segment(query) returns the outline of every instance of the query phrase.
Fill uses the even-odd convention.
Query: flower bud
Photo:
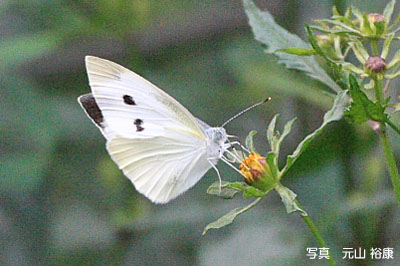
[[[320,34],[315,36],[316,39],[319,47],[331,58],[335,60],[339,59],[333,47],[334,43],[332,36],[328,35],[322,35]]]
[[[385,19],[383,15],[381,14],[375,13],[371,13],[367,15],[368,20],[370,24],[374,24],[376,22],[380,22],[385,21]]]
[[[378,56],[372,56],[368,58],[365,64],[365,67],[373,73],[377,73],[384,72],[386,69],[386,63],[384,59],[382,57]]]
[[[274,179],[269,167],[266,161],[266,158],[256,153],[251,153],[248,157],[244,159],[240,165],[240,171],[244,177],[246,183],[259,189],[265,191],[271,190],[276,183]]]

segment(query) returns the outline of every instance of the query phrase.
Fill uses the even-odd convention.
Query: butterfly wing
[[[176,197],[194,185],[212,167],[207,159],[207,134],[198,121],[180,104],[170,96],[146,80],[129,70],[111,61],[89,56],[85,60],[92,93],[81,96],[79,101],[93,122],[101,129],[107,140],[107,149],[113,159],[124,173],[132,182],[137,190],[156,203],[165,203]]]
[[[167,137],[157,137],[150,139],[129,139],[117,137],[107,142],[107,148],[111,156],[134,185],[137,190],[156,203],[165,203],[181,194],[197,183],[204,174],[208,171],[211,166],[207,160],[204,153],[200,150],[195,142],[182,141],[186,136],[177,134]]]
[[[175,128],[175,130],[183,130],[191,134],[204,139],[206,135],[204,131],[191,113],[178,102],[170,96],[145,79],[133,72],[113,62],[92,56],[86,56],[86,65],[89,81],[94,98],[102,113],[106,126],[111,129],[106,137],[109,139],[117,135],[129,138],[146,138],[165,135],[165,128]]]

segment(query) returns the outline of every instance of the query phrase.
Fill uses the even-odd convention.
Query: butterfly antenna
[[[271,97],[269,97],[264,100],[255,104],[252,105],[241,111],[232,117],[230,118],[225,122],[220,126],[223,127],[229,123],[233,120],[250,110],[254,108],[271,100]]]

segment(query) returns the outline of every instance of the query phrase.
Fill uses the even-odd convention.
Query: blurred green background
[[[273,101],[246,114],[227,126],[227,131],[243,138],[253,129],[261,132],[255,138],[258,150],[264,154],[267,150],[265,131],[273,114],[280,113],[278,128],[294,117],[298,117],[294,130],[284,144],[284,155],[290,153],[305,136],[319,126],[324,112],[331,107],[332,99],[321,93],[323,85],[301,74],[278,65],[275,58],[264,54],[261,45],[254,40],[240,1],[157,0],[73,1],[5,0],[0,3],[0,103],[1,161],[0,210],[0,264],[7,265],[236,265],[322,265],[322,261],[309,261],[305,248],[318,246],[297,214],[287,215],[278,195],[272,192],[260,205],[237,219],[231,226],[200,236],[204,227],[233,208],[246,205],[248,201],[241,198],[225,201],[206,194],[207,187],[218,179],[214,171],[209,171],[195,187],[167,205],[155,205],[139,194],[113,163],[106,151],[104,138],[86,116],[75,98],[90,91],[84,67],[84,55],[93,55],[114,61],[144,76],[173,96],[199,118],[216,127],[247,106],[271,95]],[[294,190],[328,242],[332,253],[342,265],[360,265],[360,261],[341,261],[343,247],[394,248],[395,258],[400,256],[399,216],[378,139],[367,126],[356,127],[342,121],[329,126],[294,166],[283,183]],[[334,3],[343,11],[349,1],[290,1],[256,1],[260,7],[267,8],[281,25],[304,38],[303,23],[329,16]],[[353,1],[362,11],[381,12],[387,1]],[[220,162],[219,167],[224,180],[241,180],[240,176]],[[397,261],[361,261],[367,265],[399,265]],[[397,156],[399,157],[399,136],[390,136]],[[392,82],[392,88],[398,88],[398,82]]]

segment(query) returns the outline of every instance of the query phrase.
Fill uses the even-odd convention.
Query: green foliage
[[[316,51],[312,49],[308,49],[294,48],[288,48],[284,49],[279,49],[274,52],[281,52],[294,55],[303,56],[308,56],[315,55],[316,53]]]
[[[243,192],[243,197],[246,198],[259,197],[263,197],[267,195],[267,193],[268,192],[262,191],[254,187],[250,186],[243,182],[233,182],[223,181],[221,185],[218,181],[214,183],[208,187],[207,192],[208,194],[215,195],[221,198],[226,199],[231,199],[235,197],[238,193]]]
[[[391,21],[392,16],[396,2],[396,0],[391,0],[386,6],[383,12],[383,15],[387,24],[389,24]]]
[[[350,87],[350,93],[353,101],[352,102],[349,110],[346,111],[346,114],[353,122],[361,124],[369,120],[375,120],[373,121],[383,122],[387,121],[387,116],[384,112],[384,107],[378,102],[372,102],[360,88],[356,79],[353,75],[349,75]]]
[[[340,88],[327,74],[321,66],[316,62],[314,58],[306,57],[300,57],[292,54],[282,53],[276,53],[278,50],[291,48],[304,49],[310,49],[309,45],[296,35],[290,33],[276,23],[270,13],[266,11],[262,11],[256,6],[252,0],[243,0],[246,13],[249,19],[249,23],[251,26],[256,39],[267,46],[269,48],[264,52],[275,54],[279,59],[279,63],[284,64],[287,68],[299,70],[304,72],[309,76],[325,84],[335,92],[339,92]]]
[[[103,57],[124,65],[154,82],[188,108],[193,114],[211,125],[218,125],[230,114],[259,99],[271,96],[275,99],[263,108],[253,110],[250,118],[228,125],[228,134],[244,136],[255,126],[261,134],[255,139],[249,139],[246,145],[265,152],[268,144],[263,138],[270,113],[281,113],[282,117],[299,117],[290,139],[281,145],[285,130],[278,134],[274,128],[270,134],[275,148],[264,156],[275,179],[280,175],[277,153],[283,159],[303,133],[318,125],[316,114],[329,108],[333,94],[323,96],[321,80],[336,93],[342,91],[317,62],[324,60],[309,44],[277,25],[267,11],[262,12],[250,1],[244,1],[258,39],[269,48],[266,55],[249,34],[244,34],[242,24],[234,15],[244,10],[231,1],[139,1],[31,1],[6,1],[0,5],[2,36],[0,43],[1,123],[2,184],[0,189],[3,244],[0,249],[0,265],[77,265],[104,264],[161,265],[169,260],[182,265],[197,263],[206,265],[222,261],[226,264],[248,264],[287,265],[293,263],[307,264],[309,260],[299,251],[309,240],[307,235],[299,232],[302,225],[287,226],[287,217],[266,197],[267,193],[238,180],[240,176],[219,162],[221,176],[233,182],[224,182],[220,192],[219,181],[208,192],[233,201],[220,200],[204,193],[209,181],[216,177],[211,171],[191,190],[167,205],[154,205],[137,192],[106,153],[102,136],[90,122],[76,102],[76,96],[89,91],[83,58],[87,54]],[[390,219],[395,201],[392,190],[387,188],[385,163],[376,153],[376,137],[367,126],[358,127],[341,122],[331,126],[329,131],[314,140],[284,179],[285,186],[295,187],[301,201],[315,214],[322,233],[329,232],[329,248],[338,250],[344,242],[354,246],[380,246],[382,239],[390,247],[394,225]],[[346,28],[331,24],[310,26],[311,31],[342,38],[342,53],[350,42],[358,49],[371,50],[361,32],[350,7],[342,17],[337,11],[331,19],[340,21]],[[217,209],[245,201],[249,196],[254,202],[226,217],[225,223],[250,209],[265,198],[266,204],[236,221],[238,226],[211,240],[198,238],[202,225],[215,219]],[[383,14],[392,23],[381,36],[378,48],[384,43],[382,55],[387,61],[386,79],[395,79],[399,74],[399,50],[391,59],[398,40],[398,24],[400,17],[393,13],[394,1],[390,1]],[[306,2],[305,6],[285,5],[282,0],[274,5],[277,21],[286,21],[293,31],[302,31],[303,23],[296,23],[300,17],[311,21],[309,10],[323,14],[322,5]],[[295,193],[286,191],[281,199],[289,212],[296,209]],[[342,64],[344,70],[361,75],[366,74],[362,66],[353,61],[351,66]],[[364,1],[363,10],[377,10],[379,1]],[[285,65],[297,71],[286,70],[274,61],[276,57]],[[397,97],[392,97],[390,105],[400,110]],[[369,78],[364,75],[359,81],[360,91],[365,89],[360,81],[367,83]],[[398,156],[399,142],[392,141],[393,149]],[[395,126],[398,122],[398,113],[390,114]],[[335,63],[339,60],[324,50],[325,54]],[[311,77],[317,76],[317,82],[305,77],[301,71]],[[393,80],[387,90],[399,87]],[[286,251],[272,256],[271,250]],[[383,24],[369,24],[371,30]],[[231,249],[241,247],[232,257]],[[268,232],[267,239],[262,232]],[[351,50],[347,53],[354,58]]]
[[[246,138],[245,143],[245,145],[249,151],[255,153],[256,151],[254,144],[253,138],[257,133],[257,131],[254,130],[250,131],[250,132]]]
[[[323,121],[320,127],[318,128],[312,133],[302,140],[293,153],[287,157],[287,161],[285,166],[282,170],[282,174],[286,173],[294,163],[307,148],[311,142],[316,137],[321,134],[323,130],[329,123],[340,120],[343,116],[346,108],[349,103],[349,98],[347,95],[347,91],[341,91],[336,97],[332,107],[324,116]]]
[[[247,206],[245,207],[240,208],[236,208],[232,210],[214,222],[211,223],[207,225],[203,232],[203,236],[204,235],[211,229],[218,229],[227,225],[231,224],[237,216],[249,210],[257,204],[263,198],[257,198],[257,199]]]
[[[308,216],[307,212],[304,211],[298,204],[296,200],[297,195],[291,190],[288,188],[283,186],[280,186],[276,187],[276,190],[280,196],[288,214],[298,211],[302,216]]]

